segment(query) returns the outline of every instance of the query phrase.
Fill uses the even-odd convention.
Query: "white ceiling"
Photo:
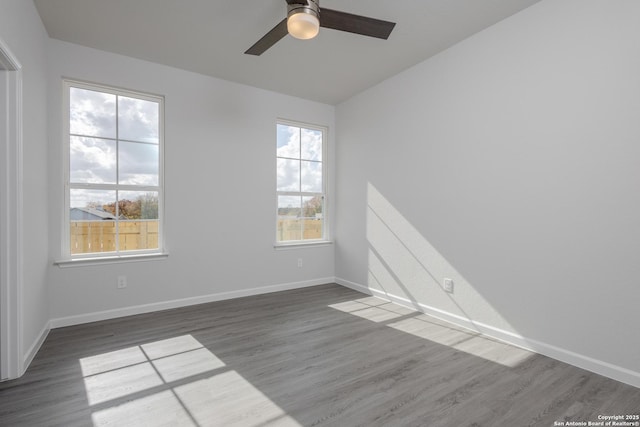
[[[279,0],[33,0],[50,37],[78,44],[171,66],[282,93],[330,104],[337,104],[397,73],[434,55],[458,42],[535,3],[540,0],[322,0],[321,5],[328,8],[390,21],[398,23],[387,41],[322,28],[317,39],[302,41],[287,36],[259,57],[242,53],[286,16],[286,1]]]

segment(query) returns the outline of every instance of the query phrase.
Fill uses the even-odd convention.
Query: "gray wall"
[[[415,303],[445,317],[513,337],[534,348],[614,369],[640,384],[640,337],[637,320],[640,268],[640,78],[640,1],[548,0],[535,5],[338,106],[336,113],[338,142],[337,161],[337,213],[336,276],[346,283],[365,286]],[[439,286],[445,276],[455,279],[455,294],[445,294]]]
[[[53,259],[60,257],[63,192],[61,122],[62,76],[165,95],[165,174],[166,240],[169,257],[163,261],[109,265],[62,269],[52,266],[49,271],[52,319],[63,319],[98,312],[120,310],[124,308],[284,284],[301,284],[334,277],[334,249],[332,245],[321,247],[274,251],[276,202],[275,195],[275,154],[276,118],[284,118],[328,126],[330,162],[333,152],[334,107],[290,97],[172,68],[50,39],[48,44],[49,66],[50,174],[50,252]],[[115,288],[118,275],[128,276],[128,287],[122,291]],[[297,266],[297,258],[303,258],[303,268]]]
[[[23,166],[23,191],[25,195],[23,202],[23,306],[21,311],[23,320],[22,352],[25,356],[41,336],[47,324],[49,316],[47,279],[48,245],[48,226],[45,211],[48,196],[47,177],[47,133],[46,42],[47,36],[34,5],[31,1],[17,0],[3,0],[0,4],[0,36],[8,46],[21,64],[23,80]]]

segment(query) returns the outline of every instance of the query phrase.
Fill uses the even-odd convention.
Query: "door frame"
[[[22,295],[23,289],[23,156],[22,66],[5,42],[0,39],[0,127],[0,152],[0,380],[19,378],[24,372],[23,347],[22,337],[23,303]]]

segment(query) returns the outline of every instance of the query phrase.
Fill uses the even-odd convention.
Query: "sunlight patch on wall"
[[[370,182],[367,191],[367,221],[366,232],[369,245],[368,266],[368,287],[392,299],[400,299],[407,304],[421,311],[429,309],[434,312],[439,312],[448,320],[455,320],[463,322],[465,326],[480,332],[489,329],[500,330],[507,334],[518,334],[511,326],[486,300],[424,237]],[[442,287],[443,278],[451,278],[455,285],[453,294],[445,292]],[[482,321],[483,328],[477,321]]]

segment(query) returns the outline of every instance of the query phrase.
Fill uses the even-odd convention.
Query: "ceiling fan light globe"
[[[311,39],[317,36],[320,25],[319,20],[315,15],[308,13],[301,12],[299,13],[291,14],[287,20],[287,27],[289,34],[296,38],[304,40]]]

